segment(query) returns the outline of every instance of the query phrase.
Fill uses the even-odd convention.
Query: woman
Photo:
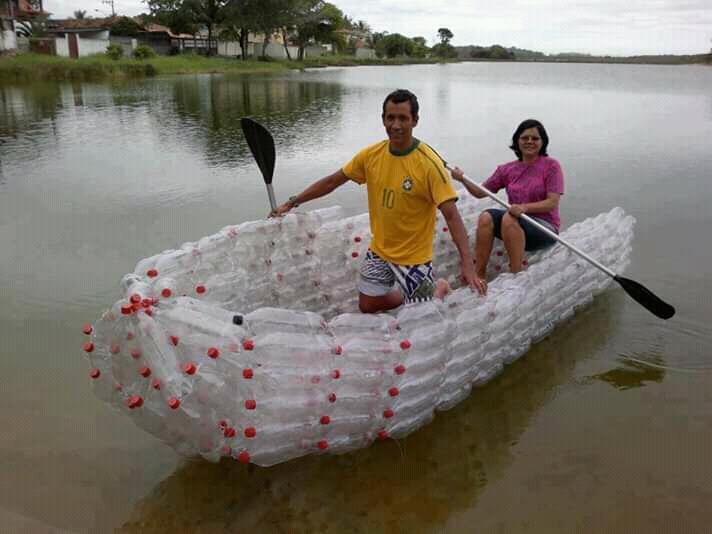
[[[521,270],[525,250],[531,251],[550,246],[555,240],[520,217],[524,213],[534,218],[544,226],[558,234],[560,226],[559,201],[564,191],[563,173],[558,162],[547,154],[549,139],[544,126],[537,120],[529,119],[522,122],[513,134],[511,148],[517,156],[517,160],[498,166],[493,175],[481,185],[494,193],[505,187],[511,207],[508,211],[501,209],[490,209],[481,213],[478,220],[475,251],[476,273],[481,280],[485,280],[487,263],[491,253],[494,237],[502,239],[509,256],[511,273],[516,273]],[[452,171],[452,177],[463,184],[471,194],[478,198],[487,196],[476,185],[466,179],[462,170],[456,167]]]

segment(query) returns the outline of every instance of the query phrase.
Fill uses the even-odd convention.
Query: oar
[[[267,190],[272,211],[277,208],[272,182],[275,164],[275,147],[273,138],[269,131],[263,126],[254,120],[247,118],[241,118],[241,127],[253,156],[262,174]]]
[[[612,278],[635,300],[655,315],[663,319],[670,319],[675,313],[675,308],[662,300],[641,284],[633,280],[618,275],[565,240],[555,233],[525,214],[521,214],[520,217],[551,237],[588,262]],[[490,198],[509,211],[510,205],[499,198],[481,185],[474,182],[465,176],[466,181],[467,180]],[[445,162],[446,169],[452,170],[452,168]]]

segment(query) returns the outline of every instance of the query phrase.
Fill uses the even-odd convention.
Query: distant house
[[[185,33],[173,33],[168,27],[157,24],[149,23],[144,24],[138,19],[136,19],[142,28],[137,37],[138,42],[151,47],[159,54],[165,55],[192,51],[207,54],[208,49],[217,50],[218,46],[217,40],[213,38],[209,44],[207,36],[200,33],[194,35]]]
[[[49,15],[43,11],[42,0],[38,0],[31,2],[28,0],[0,0],[0,43],[0,52],[12,51],[18,49],[18,35],[25,39],[31,35],[31,22],[38,17]]]
[[[110,42],[110,28],[116,17],[102,18],[72,19],[49,21],[47,32],[54,37],[56,55],[64,57],[77,58],[105,52]]]
[[[337,33],[343,35],[343,36],[348,48],[353,49],[356,57],[360,59],[372,59],[376,57],[376,53],[374,49],[370,47],[369,43],[371,42],[371,33],[367,30],[363,30],[353,27],[355,28],[343,28],[335,31]]]

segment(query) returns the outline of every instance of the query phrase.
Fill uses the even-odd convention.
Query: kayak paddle
[[[275,147],[273,138],[269,131],[263,126],[257,122],[249,118],[243,118],[240,120],[242,129],[252,154],[262,174],[267,190],[272,211],[274,211],[277,207],[273,189],[272,182],[275,164]]]
[[[520,217],[548,235],[615,280],[632,298],[659,318],[670,319],[675,313],[675,308],[661,299],[641,284],[633,280],[618,275],[565,240],[555,233],[525,214],[521,214]],[[466,176],[464,178],[493,200],[509,211],[510,205],[485,188],[480,184],[474,182]],[[452,170],[452,167],[443,161],[447,170]]]

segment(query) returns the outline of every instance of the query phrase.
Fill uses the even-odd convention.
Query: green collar
[[[413,138],[413,142],[411,146],[404,150],[398,150],[394,149],[389,145],[389,150],[392,155],[397,156],[406,156],[415,150],[418,146],[420,142],[417,138]]]

